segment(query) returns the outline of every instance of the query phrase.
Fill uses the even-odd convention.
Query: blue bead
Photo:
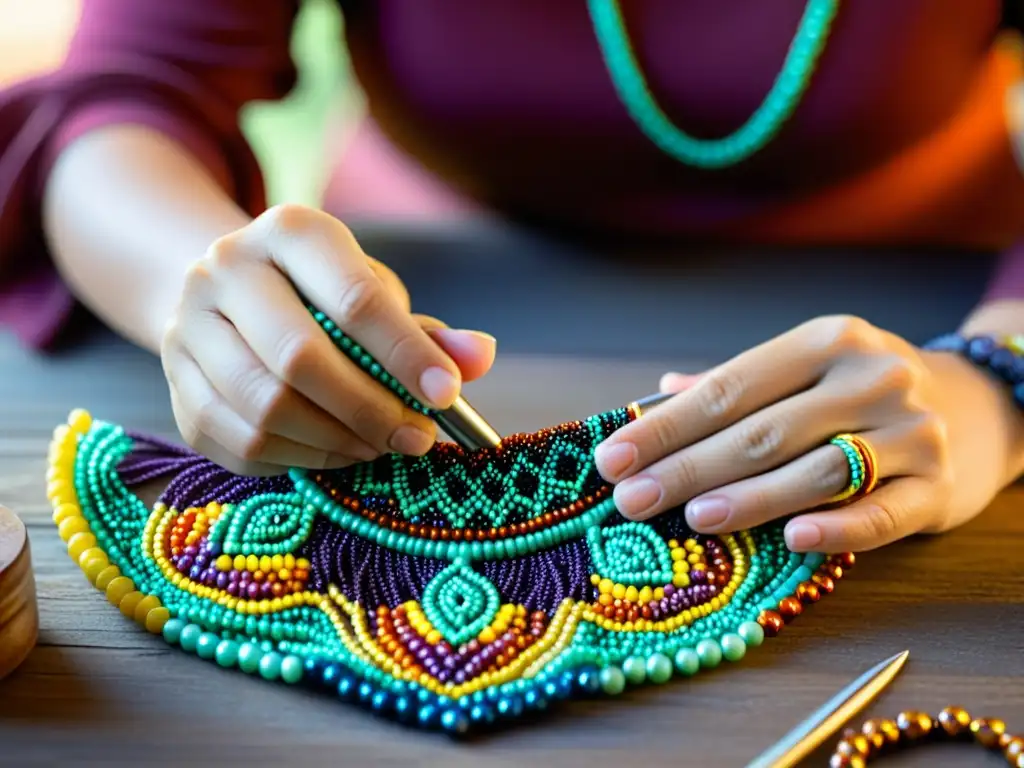
[[[332,686],[337,684],[341,677],[342,671],[340,665],[331,663],[324,666],[320,673],[320,678],[325,686]]]
[[[368,702],[372,697],[375,691],[373,684],[368,681],[363,681],[358,685],[357,695],[360,702]]]
[[[470,720],[475,723],[482,723],[489,724],[493,722],[495,718],[495,714],[493,708],[485,704],[478,704],[472,706],[469,713]]]
[[[1017,385],[1014,389],[1013,393],[1014,395],[1014,399],[1018,407],[1024,409],[1024,383]]]
[[[512,695],[510,696],[503,696],[498,700],[497,705],[498,711],[501,715],[514,718],[520,716],[523,710],[523,703],[519,696]]]
[[[432,703],[435,699],[434,695],[428,690],[422,687],[418,692],[417,697],[421,703]]]
[[[1024,382],[1024,356],[1016,355],[1014,357],[1014,361],[1008,381],[1012,384],[1018,384]]]
[[[524,706],[526,709],[533,710],[543,710],[547,708],[548,702],[536,689],[532,689],[525,692],[523,696]]]
[[[456,709],[449,708],[445,710],[441,716],[441,726],[447,732],[455,734],[463,734],[467,732],[469,727],[469,720],[464,713]]]
[[[542,687],[542,690],[545,696],[549,698],[557,698],[559,691],[559,684],[555,681],[548,680]]]
[[[987,364],[992,354],[996,350],[997,345],[994,339],[988,336],[980,336],[971,339],[967,346],[966,352],[968,357],[975,363],[979,365],[983,365]]]
[[[1005,348],[999,348],[992,352],[988,364],[990,368],[994,373],[1007,382],[1011,382],[1013,379],[1017,357],[1013,352]]]
[[[372,708],[375,712],[384,713],[388,710],[391,704],[391,696],[387,691],[381,690],[377,690],[373,695],[370,702]]]
[[[337,686],[337,692],[340,698],[345,699],[351,699],[354,695],[357,685],[357,680],[350,675],[343,675],[339,680]]]
[[[399,696],[394,699],[393,709],[399,721],[403,722],[407,722],[410,718],[413,712],[413,708],[411,700],[406,696]]]
[[[593,695],[598,693],[601,689],[600,674],[599,670],[595,667],[588,666],[579,670],[576,675],[576,686],[582,695]]]
[[[419,725],[423,727],[432,727],[436,725],[439,719],[439,710],[434,704],[425,704],[418,710],[417,718]]]

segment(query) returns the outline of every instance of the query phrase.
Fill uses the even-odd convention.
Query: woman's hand
[[[412,316],[405,287],[391,271],[365,254],[344,224],[323,212],[296,206],[281,206],[268,211],[249,225],[215,242],[189,270],[180,304],[165,333],[161,354],[179,430],[193,448],[236,473],[248,475],[281,474],[290,467],[333,468],[372,459],[387,451],[423,455],[435,441],[435,425],[430,419],[409,409],[339,352],[305,307],[296,289],[363,347],[423,403],[440,409],[452,405],[463,382],[483,375],[494,361],[495,341],[484,334],[448,329],[434,319]]]
[[[605,479],[616,484],[615,499],[623,515],[642,520],[683,504],[688,523],[696,532],[720,533],[753,527],[781,517],[796,515],[785,526],[786,543],[794,551],[857,551],[873,548],[917,532],[941,532],[964,522],[980,512],[1013,477],[1024,424],[1005,388],[968,362],[951,354],[922,352],[896,336],[853,317],[824,317],[809,322],[698,376],[667,374],[661,389],[678,394],[608,438],[596,451],[597,467]],[[844,507],[813,512],[849,484],[849,470],[844,453],[827,441],[845,431],[863,436],[877,452],[880,485],[875,491]]]

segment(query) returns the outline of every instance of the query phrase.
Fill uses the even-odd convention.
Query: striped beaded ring
[[[304,684],[410,725],[457,735],[522,718],[570,697],[618,694],[632,685],[659,684],[738,660],[827,593],[854,563],[853,555],[788,552],[781,521],[727,535],[700,535],[688,528],[681,508],[640,523],[619,516],[611,489],[595,468],[593,449],[613,432],[639,416],[626,406],[537,432],[504,437],[501,447],[469,452],[452,443],[439,443],[423,457],[392,455],[341,470],[295,470],[276,478],[238,477],[189,450],[76,411],[54,432],[46,487],[58,532],[86,577],[124,616],[197,658],[280,683]],[[368,374],[382,380],[380,366],[318,313],[313,313],[338,346]],[[155,480],[167,486],[152,507],[140,498],[140,486]],[[386,385],[403,398],[409,395],[389,379]]]
[[[843,452],[848,463],[850,479],[846,488],[828,501],[829,505],[847,504],[872,492],[877,484],[877,458],[873,449],[865,439],[857,435],[849,434],[840,434],[831,439],[830,443],[840,448]]]

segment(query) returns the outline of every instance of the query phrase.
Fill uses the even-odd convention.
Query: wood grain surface
[[[887,715],[908,707],[936,710],[954,701],[976,712],[997,715],[1024,732],[1024,566],[1024,493],[1008,492],[974,522],[947,536],[910,540],[864,556],[838,590],[737,665],[608,701],[574,703],[530,726],[468,744],[404,729],[305,690],[278,687],[197,661],[145,634],[105,602],[68,558],[51,522],[42,486],[49,433],[74,406],[87,407],[98,417],[170,436],[173,425],[157,361],[103,336],[55,360],[30,356],[3,339],[0,350],[0,498],[26,521],[32,543],[41,617],[39,645],[20,668],[0,684],[0,766],[95,765],[498,766],[742,766],[864,669],[904,647],[913,653],[905,671],[872,711]],[[470,399],[504,432],[532,429],[613,406],[652,390],[663,365],[656,363],[521,358],[503,359],[492,375],[469,390]],[[942,747],[895,758],[886,764],[950,766],[999,763],[958,747]],[[807,764],[825,765],[824,754]]]
[[[0,506],[0,681],[21,664],[35,645],[38,631],[38,613],[30,547],[25,527],[18,517],[8,508]]]

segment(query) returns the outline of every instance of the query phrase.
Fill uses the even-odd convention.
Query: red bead
[[[780,614],[774,611],[766,611],[760,613],[757,620],[764,630],[766,636],[771,637],[777,636],[784,626],[784,619]]]
[[[814,573],[811,580],[818,586],[820,591],[825,594],[831,594],[835,588],[835,583],[831,576],[823,573]]]
[[[797,588],[796,597],[804,604],[809,604],[817,602],[821,597],[821,592],[817,584],[810,582],[802,582]]]
[[[803,609],[800,601],[795,596],[789,596],[781,600],[778,607],[779,612],[787,622],[800,615]]]

